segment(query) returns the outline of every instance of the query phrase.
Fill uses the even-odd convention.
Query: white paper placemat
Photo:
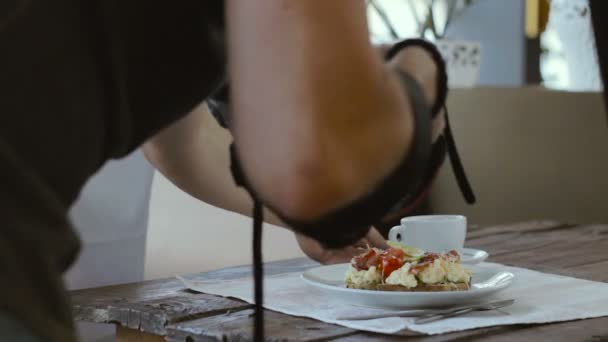
[[[321,291],[305,283],[300,277],[301,273],[289,273],[272,276],[265,278],[265,301],[264,306],[268,309],[295,316],[306,317],[363,331],[393,334],[406,329],[426,334],[438,334],[477,328],[501,325],[555,322],[597,317],[608,316],[608,284],[539,272],[521,268],[505,266],[493,263],[481,263],[478,267],[494,268],[499,267],[516,275],[516,280],[510,287],[487,299],[515,299],[516,303],[499,311],[480,311],[461,316],[419,325],[413,323],[414,318],[397,317],[360,321],[341,321],[334,318],[356,313],[361,315],[389,311],[387,310],[354,306],[334,301]],[[237,298],[253,304],[253,283],[251,277],[227,281],[191,281],[180,278],[189,289],[209,294]]]

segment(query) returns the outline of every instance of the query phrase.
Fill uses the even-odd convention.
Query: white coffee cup
[[[455,250],[461,253],[463,248],[466,235],[467,225],[466,217],[461,215],[424,215],[420,216],[412,216],[403,218],[400,225],[392,228],[389,232],[389,240],[401,242],[407,245],[417,247],[425,251],[443,253],[451,250]]]

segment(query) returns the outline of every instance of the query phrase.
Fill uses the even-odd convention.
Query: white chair
[[[153,168],[145,159],[142,152],[138,151],[124,159],[109,162],[88,182],[70,213],[70,217],[82,240],[82,250],[76,263],[67,273],[65,278],[68,289],[77,289],[144,280],[144,269],[149,200],[153,175]],[[102,324],[79,323],[78,328],[82,341],[88,342],[115,341],[114,326]]]

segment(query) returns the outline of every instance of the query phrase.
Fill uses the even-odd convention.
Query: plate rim
[[[471,258],[469,261],[465,262],[466,261],[462,261],[460,262],[466,265],[475,265],[480,263],[488,259],[490,255],[487,251],[480,249],[464,247],[463,249],[463,253],[466,250],[479,252],[483,252],[484,253],[481,257],[477,258]]]
[[[511,280],[493,287],[480,288],[472,288],[466,291],[415,291],[410,292],[404,291],[385,291],[377,290],[355,289],[328,284],[316,281],[306,276],[306,273],[317,268],[330,267],[336,267],[340,265],[346,266],[350,263],[340,263],[342,264],[323,265],[310,268],[304,271],[300,274],[300,278],[307,283],[313,286],[318,287],[332,291],[337,291],[353,293],[368,294],[376,296],[394,296],[398,294],[403,295],[423,297],[432,294],[437,297],[442,297],[461,296],[466,293],[467,294],[481,295],[490,292],[490,293],[499,291],[512,285],[516,278],[517,278],[515,274],[509,271],[502,271],[512,275]],[[476,265],[468,265],[472,267]]]

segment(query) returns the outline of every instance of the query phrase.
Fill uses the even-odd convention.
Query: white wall
[[[523,0],[479,0],[469,7],[456,19],[452,23],[445,34],[447,39],[460,39],[478,41],[481,45],[481,64],[479,85],[486,86],[519,86],[525,83],[525,46],[524,23],[525,4]]]
[[[250,218],[210,206],[191,197],[177,188],[156,171],[153,184],[150,203],[145,275],[146,279],[165,277],[181,274],[199,272],[229,266],[247,264],[251,263],[251,241],[252,223]],[[291,232],[271,225],[266,225],[264,232],[264,256],[266,261],[303,256]]]
[[[479,84],[486,86],[518,86],[524,84],[525,78],[525,67],[524,0],[477,0],[460,14],[454,17],[446,33],[446,39],[460,39],[480,42],[482,51],[480,77]],[[415,17],[411,11],[412,5],[416,10],[418,17],[422,18],[426,15],[429,1],[413,1],[377,0],[378,4],[385,10],[386,14],[400,37],[405,38],[411,38],[417,36],[418,30]],[[389,42],[394,40],[390,35],[385,25],[375,11],[369,6],[368,11],[368,18],[372,39],[376,42]],[[438,5],[434,8],[436,19],[442,24],[446,8]],[[572,0],[563,0],[560,2],[572,2]],[[436,1],[440,4],[446,2]]]

